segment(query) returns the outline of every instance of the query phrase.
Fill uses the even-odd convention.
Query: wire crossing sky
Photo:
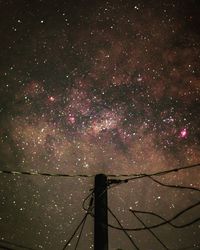
[[[131,178],[119,180],[115,179],[111,180],[119,182],[117,181],[127,182],[131,180],[149,177],[156,176],[158,176],[168,174],[173,172],[177,172],[186,169],[188,169],[200,167],[200,163],[199,163],[191,165],[175,168],[174,168],[170,170],[164,170],[159,172],[153,173],[148,173],[150,174],[145,173],[135,174],[115,174],[107,175],[107,177],[131,177]],[[62,173],[52,173],[32,171],[29,172],[25,171],[16,171],[6,170],[0,169],[0,174],[22,175],[33,175],[38,176],[57,177],[67,177],[71,178],[82,177],[84,178],[95,177],[95,175],[89,175],[79,174],[73,175]]]
[[[200,17],[200,0],[118,0],[54,0],[50,1],[44,0],[6,0],[0,2],[0,168],[0,240],[35,249],[53,250],[62,249],[85,213],[82,203],[94,185],[94,176],[99,173],[103,173],[116,180],[109,188],[109,207],[116,216],[124,228],[130,228],[159,223],[160,219],[152,216],[149,222],[148,213],[138,220],[129,210],[155,213],[168,220],[187,207],[199,202],[200,171],[198,166],[186,168],[200,163]],[[200,228],[198,221],[188,227],[177,229],[166,225],[151,232],[134,232],[134,244],[142,250],[160,250],[162,246],[157,237],[170,249],[183,249],[189,246],[198,249],[200,242]],[[119,230],[109,229],[109,250],[132,250],[133,244],[124,232]],[[93,219],[88,216],[77,248],[83,249],[93,249]],[[199,213],[196,207],[177,219],[178,225],[184,225],[196,219]],[[119,226],[114,217],[110,214],[108,223]],[[68,249],[75,249],[76,245],[71,244]],[[185,167],[180,171],[174,170]]]

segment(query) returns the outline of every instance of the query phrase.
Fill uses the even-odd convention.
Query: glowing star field
[[[200,1],[194,0],[132,1],[128,0],[94,1],[85,0],[73,1],[22,0],[18,1],[6,0],[0,2],[0,58],[0,170],[94,175],[99,173],[112,174],[127,174],[152,173],[200,163]],[[71,235],[84,214],[82,203],[93,187],[94,178],[74,178],[14,175],[0,174],[0,241],[7,241],[34,249],[61,250]],[[130,213],[129,208],[157,213],[168,219],[184,209],[200,200],[199,191],[164,187],[147,178],[131,181],[109,190],[109,205],[125,228],[142,227],[141,223]],[[190,226],[179,229],[167,225],[153,230],[170,250],[181,249],[200,249],[200,224],[198,220]],[[166,184],[200,188],[200,168],[196,168],[175,172],[156,178]],[[165,249],[148,231],[129,232],[140,250],[160,250]],[[130,250],[134,247],[123,232],[109,228],[109,250]],[[87,220],[78,249],[93,249],[93,217]],[[198,218],[199,210],[198,205],[173,222],[180,225]],[[157,218],[140,215],[148,225],[160,222]],[[65,249],[75,249],[75,240]],[[118,226],[110,215],[109,222]]]

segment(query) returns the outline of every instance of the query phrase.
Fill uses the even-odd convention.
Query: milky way
[[[52,1],[11,1],[0,1],[1,30],[0,107],[0,170],[29,171],[75,174],[125,174],[148,173],[194,164],[200,162],[200,31],[200,6],[198,0],[180,1]],[[61,249],[83,214],[81,203],[93,185],[93,178],[77,178],[73,179],[1,175],[0,238],[38,249]],[[199,194],[195,191],[171,190],[146,179],[127,183],[109,191],[109,204],[126,227],[141,226],[128,211],[129,207],[139,210],[154,211],[168,218],[199,200]],[[188,246],[199,249],[199,223],[195,224],[187,228],[176,230],[168,226],[154,230],[172,250]],[[158,180],[167,183],[199,187],[199,168],[166,175]],[[130,233],[140,249],[162,249],[160,244],[147,232]],[[133,249],[128,240],[121,232],[110,230],[110,249]],[[87,245],[79,249],[93,249],[93,222],[90,218],[83,236]],[[198,217],[198,209],[195,208],[179,221],[183,223]],[[75,249],[73,244],[69,249]]]

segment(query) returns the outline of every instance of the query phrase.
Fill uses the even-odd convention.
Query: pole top
[[[95,175],[95,180],[107,180],[107,175],[106,175],[102,173]]]
[[[106,174],[102,173],[98,173],[100,174],[96,174],[95,176],[106,176]]]

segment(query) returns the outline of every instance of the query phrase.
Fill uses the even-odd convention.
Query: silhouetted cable
[[[93,196],[92,196],[94,191],[92,191],[86,198],[85,200],[91,196],[91,197],[88,209],[87,210],[87,215],[84,220],[82,224],[80,232],[78,236],[77,242],[75,248],[75,250],[77,250],[78,246],[79,243],[82,235],[83,231],[87,218],[87,217],[89,214],[90,212],[91,214],[93,200]]]
[[[164,221],[164,222],[159,223],[155,225],[137,228],[132,228],[134,229],[128,228],[123,228],[127,231],[138,231],[151,229],[155,228],[168,224],[175,228],[182,228],[187,227],[191,225],[200,220],[200,218],[197,218],[189,222],[182,225],[177,225],[172,223],[172,221],[176,219],[176,218],[180,216],[184,213],[197,206],[200,204],[200,202],[198,202],[194,204],[181,211],[173,217],[171,219],[167,220],[159,215],[156,214],[152,212],[147,212],[135,210],[130,210],[131,212],[133,211],[137,213],[144,213],[153,215],[158,217]],[[121,181],[117,181],[114,186],[109,186],[108,189],[112,188],[113,187],[117,186],[121,184]],[[121,228],[108,224],[109,227],[119,230],[123,230]],[[92,195],[92,191],[86,198],[84,201],[84,202]],[[93,217],[92,213],[89,214]],[[108,184],[112,184],[112,182]],[[178,188],[177,185],[176,188]],[[91,211],[93,208],[92,206],[92,208]],[[86,210],[85,207],[84,209]],[[103,195],[103,192],[102,193]]]
[[[78,248],[78,245],[80,241],[83,231],[87,218],[88,214],[87,212],[87,215],[84,220],[81,227],[80,233],[79,233],[77,241],[75,246],[75,250],[79,249]]]
[[[107,188],[105,188],[102,192],[98,197],[98,198],[102,196],[107,190],[117,186],[121,184],[121,182],[117,183],[116,183],[112,186],[110,185],[113,184],[109,182],[109,181],[108,179],[108,184]],[[82,206],[82,207],[85,211],[89,210],[85,207],[85,204],[90,197],[93,196],[94,192],[94,189],[90,189],[92,190],[86,197],[83,201]],[[90,215],[92,215],[93,217],[92,211],[94,207],[94,204],[90,209]]]
[[[168,220],[161,216],[153,212],[144,211],[138,210],[134,210],[130,209],[131,212],[134,213],[145,214],[152,215],[164,221],[166,225],[167,224],[168,224],[175,228],[183,228],[193,224],[199,220],[200,220],[200,218],[198,218],[194,220],[191,222],[187,223],[183,225],[177,225],[173,224],[170,220]],[[158,225],[160,226],[165,224],[163,223],[159,223],[161,224],[157,224],[158,227]]]
[[[0,248],[4,249],[5,250],[16,250],[14,248],[6,247],[0,244]]]
[[[184,186],[180,185],[174,185],[163,183],[160,181],[149,175],[147,175],[143,174],[143,177],[145,177],[149,178],[153,181],[157,183],[162,186],[168,187],[169,188],[184,189],[190,190],[192,191],[196,191],[200,192],[200,189],[193,187]],[[117,180],[111,180],[110,181],[109,185],[112,185],[113,183],[113,181],[115,181],[114,183],[118,183],[116,186],[116,184],[112,186],[108,186],[110,187],[108,188],[113,188],[124,183],[127,183],[128,182],[127,178],[126,180],[119,180],[115,179]],[[136,180],[140,178],[138,177],[139,178],[135,178],[134,180],[137,179]]]
[[[158,181],[158,180],[151,176],[146,176],[149,178],[153,181],[159,184],[159,185],[171,188],[184,189],[186,189],[194,191],[200,191],[200,189],[193,187],[184,186],[178,185],[174,185],[168,184]]]
[[[97,175],[95,174],[90,175],[84,174],[73,174],[55,173],[46,173],[34,171],[35,172],[27,171],[20,171],[4,170],[0,170],[0,174],[22,175],[44,176],[51,177],[67,177],[71,178],[75,177],[86,178],[94,177]],[[121,180],[122,182],[126,182],[139,178],[144,178],[150,176],[155,176],[162,175],[174,172],[176,172],[187,169],[195,168],[200,166],[200,163],[197,163],[197,164],[176,168],[170,170],[166,170],[150,174],[143,173],[137,174],[108,174],[107,177],[131,177],[132,175],[132,178]]]
[[[93,200],[93,196],[90,201],[89,207],[88,210],[78,225],[74,231],[72,235],[67,242],[63,248],[63,250],[65,250],[67,247],[71,242],[75,236],[80,227],[84,224],[85,224],[85,222],[87,218],[87,217],[90,212],[92,206]],[[79,239],[77,242],[79,243]],[[83,230],[82,228],[81,232]],[[77,243],[76,244],[78,247]],[[82,235],[82,232],[81,233]]]
[[[92,189],[92,191],[88,194],[84,200],[83,199],[82,206],[83,210],[88,211],[88,208],[85,207],[85,204],[90,197],[93,196],[94,192],[94,189]]]
[[[118,219],[115,215],[108,206],[107,208],[108,210],[116,220],[119,225],[122,230],[123,228],[123,227]],[[136,244],[135,244],[133,240],[125,230],[123,230],[126,235],[129,239],[135,248],[139,250],[139,249]],[[87,195],[83,202],[82,206],[84,210],[86,210],[85,205],[84,205],[88,198],[93,195],[94,191],[90,192],[92,193],[89,193],[88,197]],[[91,205],[90,208],[90,212],[91,210],[90,214],[93,218],[95,216],[91,213],[93,208],[95,207]],[[105,189],[99,196],[99,197],[104,194],[104,192],[108,189]]]
[[[16,247],[19,248],[27,250],[35,250],[33,248],[27,247],[20,244],[13,243],[9,241],[0,239],[0,243],[1,245],[0,246],[5,248],[6,249],[15,249]],[[11,246],[5,246],[6,244],[9,245]],[[2,243],[5,244],[3,247]]]
[[[87,213],[86,213],[76,228],[72,235],[67,242],[63,248],[63,250],[65,250],[67,246],[71,243],[72,240],[75,236],[79,228],[80,228],[84,221],[87,216]]]
[[[121,223],[120,222],[117,217],[108,206],[107,208],[108,210],[115,219],[119,225],[121,229],[125,234],[131,242],[134,247],[138,250],[140,249],[138,247],[133,240],[123,227]]]
[[[127,231],[139,231],[151,229],[160,227],[161,226],[168,224],[183,214],[191,209],[200,205],[200,202],[198,202],[194,204],[181,211],[174,216],[170,219],[160,223],[150,226],[143,227],[131,228],[123,228]],[[182,225],[175,225],[171,223],[172,226],[176,228],[183,228],[191,225],[200,220],[200,217],[192,221]],[[118,227],[108,224],[109,227],[119,230],[123,230],[119,227]],[[152,212],[147,212],[132,210],[130,209],[131,213],[133,211],[139,213],[139,212],[144,213],[150,213]],[[162,218],[161,216],[160,218]]]
[[[38,171],[33,172],[23,171],[16,171],[4,170],[0,170],[0,174],[4,174],[19,175],[25,175],[38,176],[55,177],[67,177],[72,178],[77,177],[81,177],[85,178],[90,177],[94,177],[95,175],[78,174],[71,175],[73,174],[53,173],[37,172]]]
[[[145,178],[151,176],[158,176],[167,174],[175,172],[179,172],[179,171],[193,168],[198,167],[200,167],[200,163],[198,163],[196,164],[190,165],[182,167],[170,169],[171,170],[165,170],[158,172],[148,174],[144,173],[137,174],[123,175],[107,175],[110,177],[127,177],[134,176],[131,178],[121,180],[125,182],[137,179]]]
[[[148,229],[148,230],[154,237],[154,238],[158,239],[157,240],[164,248],[165,249],[169,250],[169,249],[158,237],[151,229]],[[144,227],[146,227],[145,223],[142,221],[143,220],[139,218],[139,215],[138,217],[134,211],[132,211],[134,215],[141,223]]]

